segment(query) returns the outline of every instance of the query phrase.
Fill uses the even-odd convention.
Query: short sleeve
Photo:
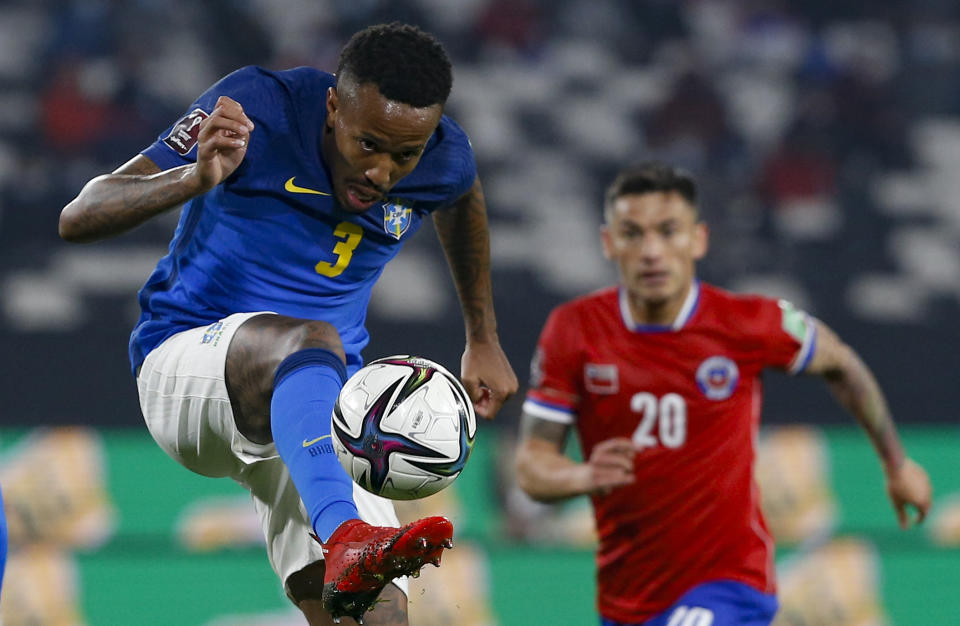
[[[570,424],[575,421],[577,409],[580,400],[579,375],[581,368],[578,345],[578,326],[561,308],[551,313],[540,336],[531,365],[530,383],[523,407],[524,412],[538,418],[561,423]]]
[[[792,374],[801,373],[808,366],[816,347],[816,322],[814,318],[785,300],[761,299],[757,321],[758,343],[762,346],[761,350],[765,365],[782,369]]]
[[[241,104],[246,115],[257,125],[264,119],[267,112],[276,119],[278,109],[283,110],[284,104],[278,101],[281,95],[277,81],[266,71],[253,65],[236,70],[212,86],[193,102],[182,117],[160,134],[156,141],[141,152],[164,170],[195,162],[200,123],[211,114],[220,96],[228,96]]]

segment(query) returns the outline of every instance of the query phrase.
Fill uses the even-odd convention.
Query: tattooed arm
[[[521,439],[516,453],[515,466],[518,484],[522,490],[535,500],[549,502],[584,494],[605,494],[618,487],[632,483],[634,479],[634,446],[629,438],[614,438],[599,443],[592,449],[589,460],[584,463],[577,463],[564,454],[563,447],[571,426],[534,417],[528,413],[524,413],[521,419]]]
[[[461,364],[461,378],[480,415],[491,419],[509,396],[516,392],[518,385],[516,377],[500,345],[493,303],[490,269],[490,254],[489,235],[484,197],[478,178],[470,190],[451,207],[434,213],[434,222],[455,283],[463,314],[466,332],[466,345]]]
[[[912,505],[917,511],[916,523],[922,522],[931,504],[931,487],[925,470],[906,456],[883,394],[873,374],[857,354],[838,337],[828,326],[817,321],[817,347],[806,372],[823,376],[837,401],[855,416],[870,438],[882,462],[886,476],[888,494],[896,511],[901,527],[905,528],[910,524],[906,506]]]
[[[64,239],[72,242],[89,242],[121,234],[157,215],[213,188],[231,174],[242,161],[253,125],[244,113],[239,103],[227,97],[221,97],[211,115],[201,123],[196,162],[162,172],[148,157],[138,155],[111,174],[96,177],[86,184],[78,196],[61,211],[58,234]]]

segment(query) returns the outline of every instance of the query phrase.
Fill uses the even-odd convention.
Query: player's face
[[[439,123],[442,113],[442,106],[438,104],[420,108],[385,99],[375,85],[369,84],[357,85],[351,81],[343,80],[337,87],[328,90],[327,103],[328,113],[322,147],[324,158],[330,170],[334,194],[341,206],[350,212],[361,213],[383,199],[392,187],[415,168],[430,137]]]
[[[705,255],[707,248],[707,230],[705,225],[697,220],[694,209],[678,192],[653,192],[625,195],[617,198],[607,212],[607,221],[602,230],[604,255],[618,266],[621,281],[634,303],[648,307],[680,307],[693,280],[695,262]]]

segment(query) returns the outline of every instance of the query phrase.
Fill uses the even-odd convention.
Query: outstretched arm
[[[198,138],[197,162],[162,171],[147,157],[138,155],[111,174],[96,177],[87,183],[76,198],[63,208],[59,221],[59,234],[63,239],[73,242],[90,242],[121,234],[157,215],[213,188],[231,174],[243,159],[253,125],[235,100],[222,96],[210,116],[203,120]]]
[[[634,481],[634,463],[635,449],[630,439],[616,438],[603,441],[594,447],[587,463],[577,463],[564,454],[563,449],[569,429],[569,425],[549,421],[524,413],[521,419],[521,439],[516,453],[515,466],[518,484],[522,490],[535,500],[549,502],[585,494],[604,494]]]
[[[922,522],[931,504],[932,490],[926,471],[906,456],[883,394],[873,374],[859,356],[822,322],[817,321],[817,347],[806,372],[823,376],[839,403],[854,415],[869,436],[881,460],[886,476],[888,494],[895,509],[902,529],[909,526],[908,504],[916,509],[916,523]]]
[[[464,319],[466,334],[466,345],[461,364],[461,378],[480,415],[492,419],[503,404],[518,388],[517,379],[500,345],[492,297],[489,235],[484,197],[478,178],[470,190],[451,207],[434,213],[434,223],[455,283]]]

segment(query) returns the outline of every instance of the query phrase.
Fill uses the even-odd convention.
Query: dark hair
[[[338,78],[348,77],[359,85],[370,83],[376,85],[381,95],[387,99],[420,108],[446,102],[452,87],[452,71],[450,59],[443,47],[435,37],[411,25],[394,22],[368,27],[354,34],[341,52],[337,72]]]
[[[698,192],[696,183],[691,174],[683,170],[659,161],[648,161],[630,167],[620,172],[615,179],[608,187],[605,193],[604,212],[605,217],[617,199],[625,195],[658,192],[677,192],[688,202],[695,212],[698,211]]]

